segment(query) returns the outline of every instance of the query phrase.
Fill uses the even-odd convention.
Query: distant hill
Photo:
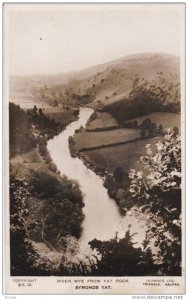
[[[170,55],[158,54],[141,54],[139,55],[129,56],[112,62],[105,65],[98,66],[97,72],[86,79],[83,79],[77,82],[74,86],[75,92],[82,94],[93,94],[96,102],[100,100],[102,103],[107,104],[120,100],[128,96],[129,94],[135,87],[146,83],[153,84],[160,86],[165,86],[171,84],[172,86],[179,85],[180,76],[179,71],[180,71],[179,58]],[[89,70],[86,71],[89,75]],[[91,69],[92,74],[93,69]]]
[[[72,73],[69,73],[65,74],[45,75],[36,75],[18,76],[14,75],[10,76],[9,81],[9,90],[10,98],[12,99],[16,98],[27,99],[34,99],[35,95],[34,91],[45,86],[51,86],[59,84],[65,84],[71,78],[73,74]]]
[[[76,72],[54,75],[19,77],[10,77],[10,91],[12,96],[16,91],[22,94],[28,92],[32,97],[36,97],[41,100],[52,104],[55,99],[59,103],[70,104],[74,105],[76,103],[82,105],[91,102],[95,104],[99,102],[106,104],[112,103],[122,99],[128,97],[130,92],[137,86],[144,84],[154,84],[158,86],[167,86],[172,89],[175,87],[179,92],[180,70],[180,65],[179,58],[172,55],[157,53],[149,53],[145,54],[141,54],[131,55],[109,62],[95,66]]]

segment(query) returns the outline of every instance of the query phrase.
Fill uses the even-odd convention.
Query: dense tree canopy
[[[30,274],[30,275],[34,274],[35,269],[34,265],[37,258],[37,254],[33,247],[31,242],[29,239],[29,235],[26,224],[25,220],[28,213],[27,206],[27,202],[30,201],[30,195],[27,189],[27,185],[26,181],[17,179],[13,176],[11,176],[10,181],[10,245],[11,267],[11,275],[17,276],[22,275],[22,276]]]
[[[170,102],[168,98],[169,98],[169,92],[163,88],[153,85],[148,86],[144,84],[145,85],[140,85],[134,88],[129,94],[128,98],[120,100],[105,106],[103,110],[112,114],[112,115],[117,121],[121,126],[125,126],[128,120],[133,119],[137,117],[143,116],[153,112],[176,112],[176,113],[180,112],[180,103],[179,99],[176,99],[176,102]]]
[[[35,138],[34,137],[32,133],[32,127],[30,122],[28,119],[27,115],[24,110],[22,110],[19,106],[14,104],[15,103],[10,103],[9,106],[9,135],[10,153],[10,157],[12,157],[18,154],[31,150],[36,144]]]

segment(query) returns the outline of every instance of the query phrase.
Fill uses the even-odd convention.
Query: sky
[[[83,5],[76,6],[56,5],[34,5],[30,7],[22,4],[21,6],[14,5],[6,10],[4,14],[6,47],[5,56],[8,55],[9,69],[9,74],[14,75],[49,74],[64,73],[64,72],[75,71],[116,59],[130,54],[148,52],[161,52],[173,54],[179,57],[180,53],[180,41],[182,40],[183,12],[184,7],[181,5],[124,5]]]

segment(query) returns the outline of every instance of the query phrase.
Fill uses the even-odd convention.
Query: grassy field
[[[126,129],[122,128],[124,129],[117,129],[108,131],[96,132],[88,132],[84,130],[81,132],[75,134],[74,139],[76,143],[76,150],[91,149],[91,148],[107,146],[107,145],[111,145],[119,143],[124,143],[135,140],[135,139],[139,138],[140,134],[140,130],[136,129]]]
[[[145,149],[146,144],[150,144],[152,145],[152,149],[155,149],[155,144],[162,138],[156,137],[155,138],[151,138],[143,140],[141,140],[129,143],[122,145],[108,147],[95,150],[86,151],[82,152],[82,156],[84,156],[87,161],[91,163],[96,165],[105,167],[109,172],[113,172],[114,171],[116,167],[120,166],[126,172],[128,172],[130,168],[134,168],[139,169],[139,165],[138,162],[141,156],[145,154],[146,154]]]
[[[150,118],[152,122],[156,123],[156,125],[162,125],[164,129],[170,128],[177,127],[180,129],[180,119],[181,115],[179,114],[174,113],[160,112],[156,112],[140,117],[130,120],[132,122],[137,119],[138,125],[142,124],[142,123],[145,119]]]
[[[86,130],[90,131],[90,130],[92,131],[100,129],[106,129],[111,127],[115,127],[119,125],[117,124],[116,120],[108,113],[104,112],[98,112],[97,111],[96,116],[97,114],[96,119],[88,123],[86,127]]]
[[[10,162],[14,164],[19,163],[23,164],[26,167],[30,169],[38,170],[40,168],[44,165],[44,161],[43,161],[38,149],[39,148],[34,148],[32,151],[25,153],[21,155],[18,155],[12,159],[11,160]]]
[[[77,116],[76,112],[79,110],[75,109],[67,109],[56,107],[45,108],[44,111],[45,115],[52,119],[56,119],[54,120],[60,123],[64,123],[62,124],[67,125],[72,122],[76,120]]]

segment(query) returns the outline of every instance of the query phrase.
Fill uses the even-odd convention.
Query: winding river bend
[[[87,168],[79,158],[72,158],[70,152],[69,147],[68,138],[74,134],[75,130],[81,126],[85,126],[88,119],[93,112],[93,110],[88,108],[80,108],[79,120],[73,122],[66,127],[66,129],[57,136],[48,141],[48,149],[53,160],[61,174],[66,176],[72,179],[77,180],[84,195],[85,206],[83,211],[85,218],[82,224],[83,231],[79,242],[81,246],[86,246],[88,242],[95,238],[102,240],[107,240],[113,237],[117,231],[121,231],[126,232],[123,224],[125,220],[126,225],[133,223],[133,216],[128,216],[124,219],[120,214],[118,208],[114,200],[110,199],[106,189],[103,185],[103,180],[91,170]]]

